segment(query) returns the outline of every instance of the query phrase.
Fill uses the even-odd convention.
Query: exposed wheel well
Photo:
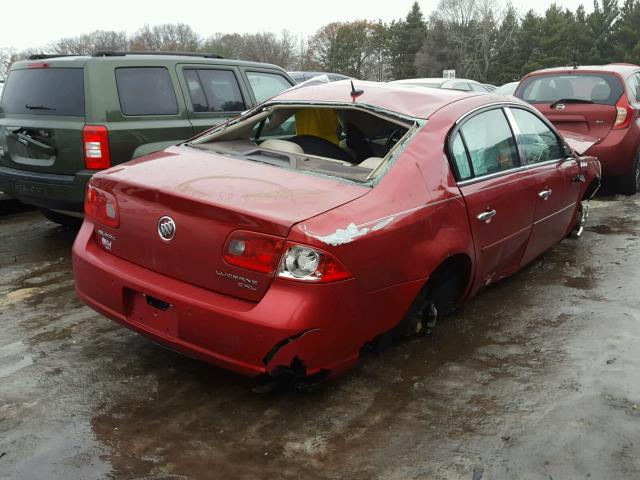
[[[588,200],[592,198],[598,190],[601,184],[601,182],[600,178],[594,178],[591,182],[586,189],[584,194],[582,200]]]
[[[439,280],[444,276],[453,273],[459,278],[463,286],[462,291],[458,293],[461,296],[466,290],[469,284],[471,272],[471,259],[465,254],[456,254],[449,257],[440,264],[433,272],[430,276],[428,283]]]
[[[433,272],[412,303],[403,319],[394,329],[393,336],[397,338],[408,336],[421,330],[430,305],[435,304],[439,307],[436,311],[435,317],[442,318],[455,309],[463,295],[468,290],[472,266],[470,257],[461,253],[449,257],[440,264]]]

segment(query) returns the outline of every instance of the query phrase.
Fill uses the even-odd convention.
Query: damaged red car
[[[579,156],[590,144],[587,139],[561,137],[547,120],[527,104],[493,95],[426,89],[410,89],[386,84],[346,81],[289,90],[246,113],[187,142],[96,174],[87,188],[84,223],[73,246],[73,265],[79,297],[100,313],[179,352],[245,375],[258,377],[266,385],[285,380],[301,389],[346,371],[357,361],[363,345],[383,345],[391,338],[414,334],[426,329],[484,287],[510,275],[573,232],[579,234],[588,212],[583,205],[598,189],[601,173],[598,159]]]

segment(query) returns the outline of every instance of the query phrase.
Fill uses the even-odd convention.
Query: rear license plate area
[[[144,293],[138,292],[128,288],[124,288],[124,300],[126,315],[128,320],[141,325],[149,329],[154,330],[168,336],[174,337],[178,337],[178,321],[177,308],[169,302],[163,299]]]

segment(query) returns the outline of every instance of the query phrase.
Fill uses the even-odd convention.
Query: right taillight
[[[86,125],[83,129],[83,145],[85,164],[85,168],[93,170],[97,170],[109,168],[111,164],[109,144],[108,131],[105,126],[97,125]]]
[[[628,127],[633,119],[634,113],[634,109],[630,105],[625,94],[623,94],[620,98],[616,105],[617,114],[613,129],[623,129]]]
[[[351,274],[338,260],[328,253],[319,251],[310,247],[302,245],[289,245],[280,262],[278,273],[278,277],[299,281],[319,283],[326,283],[343,280],[351,278]]]
[[[106,226],[117,228],[119,225],[119,211],[117,201],[115,195],[98,188],[89,183],[86,190],[84,211],[86,216]]]

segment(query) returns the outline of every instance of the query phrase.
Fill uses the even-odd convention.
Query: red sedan
[[[384,84],[346,81],[289,90],[230,122],[185,143],[96,174],[88,187],[83,225],[72,249],[78,296],[100,313],[177,351],[248,376],[289,381],[301,388],[345,371],[356,362],[363,347],[423,331],[482,288],[515,272],[576,229],[578,234],[587,214],[582,206],[599,188],[600,164],[594,157],[580,157],[536,110],[520,101],[492,95],[430,89],[412,89]],[[583,150],[591,144],[578,138],[576,144]]]

